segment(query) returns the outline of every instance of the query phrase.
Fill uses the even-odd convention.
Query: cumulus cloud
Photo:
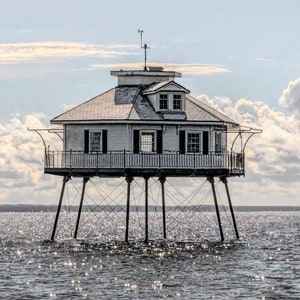
[[[0,44],[0,63],[11,63],[24,62],[38,59],[51,58],[81,57],[95,56],[108,57],[115,57],[117,56],[133,54],[132,50],[137,47],[133,45],[97,45],[84,43],[72,42],[32,42],[28,43],[20,43]]]
[[[294,113],[300,116],[300,78],[297,79],[289,82],[288,87],[284,90],[282,95],[279,100],[279,104],[284,108],[285,108],[292,113]]]
[[[165,71],[174,71],[187,74],[185,75],[198,75],[218,73],[230,72],[230,70],[224,66],[214,65],[191,64],[185,64],[163,63],[158,63],[152,62],[148,65],[157,67],[158,66],[163,66]],[[113,64],[96,64],[92,65],[92,68],[119,69],[143,69],[143,63],[115,63]]]
[[[275,181],[281,181],[298,182],[300,174],[300,139],[299,120],[295,114],[286,115],[271,108],[265,103],[260,101],[253,101],[245,99],[240,99],[233,105],[229,98],[216,97],[211,99],[205,95],[200,95],[198,99],[208,104],[221,111],[244,126],[263,129],[263,133],[255,136],[247,145],[247,162],[248,172],[258,175],[257,180],[267,177]]]
[[[40,198],[42,193],[34,193],[35,190],[45,191],[54,183],[53,178],[46,178],[43,174],[43,158],[44,148],[41,138],[35,133],[27,130],[30,128],[45,128],[45,115],[41,114],[29,114],[31,115],[21,116],[17,115],[12,117],[9,121],[0,123],[0,174],[1,178],[0,187],[0,202],[21,203],[28,202],[32,204],[34,197]],[[53,144],[57,143],[58,138],[49,134],[48,138],[45,136],[47,142]]]

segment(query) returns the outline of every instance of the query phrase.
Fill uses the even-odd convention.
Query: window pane
[[[154,152],[154,133],[144,132],[142,132],[141,135],[141,151],[144,152]]]
[[[160,110],[167,110],[168,108],[168,95],[166,94],[161,94],[160,97],[160,103],[159,101]]]
[[[98,152],[100,151],[101,139],[101,132],[91,132],[91,152]]]
[[[176,110],[181,110],[182,108],[182,106],[181,95],[173,95],[173,109]]]
[[[199,153],[200,151],[200,133],[188,133],[187,140],[187,152],[192,153]]]

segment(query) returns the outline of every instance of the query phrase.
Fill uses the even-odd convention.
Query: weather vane
[[[143,45],[143,34],[144,30],[142,30],[138,29],[138,34],[140,34],[141,48],[145,49],[144,50],[144,70],[147,70],[147,49],[150,49],[150,46],[149,48],[145,42]]]

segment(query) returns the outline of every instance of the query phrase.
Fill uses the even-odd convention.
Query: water
[[[300,299],[300,212],[263,212],[247,213],[237,213],[237,221],[242,238],[235,242],[218,243],[215,236],[210,240],[194,243],[181,243],[157,241],[146,245],[139,240],[126,245],[120,242],[105,243],[100,241],[102,232],[109,229],[90,225],[83,219],[80,235],[85,238],[76,241],[69,237],[62,237],[58,232],[58,239],[54,244],[46,240],[50,237],[54,217],[54,213],[0,213],[0,299],[159,299],[163,298],[176,299]],[[60,223],[61,231],[68,230],[70,219],[64,218]],[[92,228],[95,235],[83,234]],[[198,223],[188,218],[189,224]],[[191,232],[197,230],[192,226]],[[116,229],[110,227],[111,233]],[[134,236],[133,229],[130,236]]]

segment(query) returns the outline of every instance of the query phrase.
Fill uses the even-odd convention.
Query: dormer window
[[[168,95],[166,94],[160,94],[159,103],[159,109],[162,110],[168,110]]]
[[[178,94],[174,94],[173,97],[173,110],[182,110],[182,95]]]

